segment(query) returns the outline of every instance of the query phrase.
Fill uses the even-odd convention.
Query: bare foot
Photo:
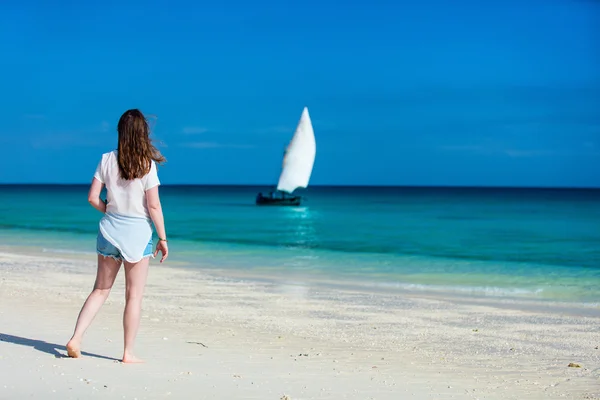
[[[145,361],[136,357],[132,355],[124,355],[122,361],[124,363],[144,363]]]
[[[79,358],[81,357],[80,344],[72,339],[67,343],[66,347],[68,356],[72,358]]]

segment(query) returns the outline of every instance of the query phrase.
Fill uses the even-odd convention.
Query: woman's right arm
[[[166,233],[164,221],[164,218],[157,185],[151,188],[146,191],[146,199],[149,213],[155,227],[159,240],[156,248],[155,257],[160,250],[162,254],[161,263],[168,257],[168,250]]]
[[[100,194],[103,187],[103,183],[96,178],[93,178],[88,194],[88,201],[94,208],[103,213],[106,213],[106,203],[100,198]]]

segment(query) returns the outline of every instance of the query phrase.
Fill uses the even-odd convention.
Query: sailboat
[[[282,169],[277,186],[276,191],[272,191],[267,194],[259,193],[256,199],[256,205],[291,205],[296,206],[301,204],[301,196],[292,194],[297,188],[307,188],[312,173],[316,152],[316,143],[313,129],[307,107],[304,107],[301,117],[294,134],[284,154]]]

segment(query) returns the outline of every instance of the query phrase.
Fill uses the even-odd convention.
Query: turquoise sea
[[[600,303],[600,190],[441,188],[323,187],[312,187],[303,193],[307,199],[300,207],[259,207],[253,204],[257,192],[267,187],[197,186],[161,186],[161,194],[170,243],[171,259],[193,268],[227,269],[266,278],[288,279],[292,283],[304,280],[350,283],[389,290],[440,291],[478,295]],[[94,252],[98,222],[102,215],[87,204],[87,185],[0,185],[0,239],[5,246],[31,246],[46,252]]]

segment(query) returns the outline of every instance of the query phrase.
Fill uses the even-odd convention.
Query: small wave
[[[596,303],[592,303],[586,302],[581,304],[583,305],[582,306],[586,308],[600,308],[600,303],[594,302]]]
[[[50,249],[44,248],[43,247],[42,252],[49,253],[70,254],[90,255],[95,254],[94,252],[84,251],[71,250],[63,249]]]
[[[474,294],[482,294],[488,296],[500,297],[511,296],[538,296],[544,292],[544,288],[534,288],[530,289],[520,288],[510,288],[475,286],[453,286],[441,285],[421,284],[403,283],[398,282],[394,283],[376,283],[375,286],[391,288],[395,288],[412,291],[441,291]]]

